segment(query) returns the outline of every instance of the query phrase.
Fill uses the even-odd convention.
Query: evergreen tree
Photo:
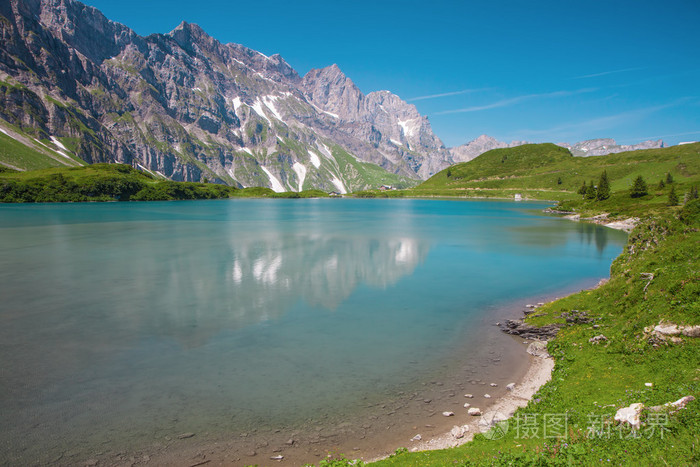
[[[600,201],[603,200],[608,199],[610,195],[610,190],[609,181],[607,176],[607,172],[604,170],[600,178],[597,188],[596,199]]]
[[[648,193],[648,188],[646,183],[640,174],[635,180],[631,189],[630,194],[631,198],[636,198],[644,196]]]
[[[658,185],[658,189],[663,189],[665,187],[665,183],[663,179],[661,180],[660,180]]]
[[[692,186],[689,192],[685,195],[684,199],[684,203],[686,203],[691,200],[698,199],[698,190],[697,186]]]
[[[584,179],[582,186],[579,188],[578,193],[578,194],[582,195],[582,196],[586,194],[587,190],[587,186],[585,181]]]
[[[597,194],[597,190],[592,180],[588,187],[585,195],[585,199],[589,200],[596,199]]]
[[[562,184],[562,180],[561,177],[558,177],[557,184],[560,185]]]
[[[669,194],[669,200],[668,204],[671,206],[675,206],[679,204],[679,199],[675,191],[675,188],[672,184],[671,189],[671,190]]]
[[[675,181],[674,180],[672,176],[669,171],[666,176],[666,182],[667,184],[671,184]]]

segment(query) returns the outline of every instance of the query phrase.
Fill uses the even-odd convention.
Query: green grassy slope
[[[408,193],[412,196],[475,196],[512,198],[515,192],[529,198],[568,201],[571,208],[585,208],[585,203],[580,203],[581,196],[577,192],[584,181],[588,184],[592,181],[597,184],[603,170],[607,171],[613,193],[627,195],[633,181],[638,175],[642,175],[650,187],[650,195],[634,205],[656,208],[667,201],[670,185],[662,189],[657,188],[659,181],[665,179],[666,173],[671,173],[676,183],[676,192],[681,195],[700,180],[700,143],[658,149],[642,150],[602,156],[584,158],[571,156],[568,150],[552,144],[526,145],[514,148],[492,150],[468,162],[457,164],[440,172]],[[614,198],[601,208],[612,210],[622,202],[622,198]],[[633,206],[625,201],[628,207]]]
[[[55,168],[23,172],[19,172],[8,169],[0,170],[0,202],[68,202],[91,201],[137,201],[205,199],[236,197],[318,197],[329,196],[324,192],[312,190],[297,193],[275,193],[267,188],[254,188],[240,189],[218,184],[183,182],[156,179],[149,174],[141,172],[127,165],[117,164],[96,164],[84,167]]]
[[[0,166],[6,166],[22,170],[34,170],[55,167],[73,166],[81,163],[76,160],[65,158],[56,152],[46,147],[41,148],[41,151],[34,147],[23,144],[4,133],[0,131]],[[47,155],[52,153],[53,157]],[[53,144],[46,141],[46,144]]]

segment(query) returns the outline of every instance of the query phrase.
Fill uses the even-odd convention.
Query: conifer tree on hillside
[[[585,196],[585,199],[589,200],[596,199],[597,194],[597,190],[592,180],[587,188]]]
[[[583,196],[585,196],[585,195],[587,191],[587,186],[585,181],[584,179],[582,186],[579,188],[578,193],[579,194]]]
[[[674,180],[672,176],[669,171],[666,176],[666,184],[671,184],[675,181]]]
[[[669,203],[668,201],[669,206],[675,206],[679,204],[679,199],[675,191],[675,188],[672,184],[671,189],[671,190],[669,194]]]
[[[633,184],[630,193],[630,197],[635,198],[645,196],[648,192],[648,188],[646,183],[640,174],[635,180]]]
[[[601,175],[597,188],[596,197],[597,200],[601,201],[609,198],[610,194],[610,189],[608,177],[605,169]]]

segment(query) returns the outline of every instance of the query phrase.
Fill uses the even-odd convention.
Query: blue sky
[[[269,55],[279,52],[300,74],[335,63],[365,92],[387,89],[415,105],[421,113],[428,116],[435,133],[449,146],[460,145],[484,133],[505,141],[571,142],[610,136],[623,145],[659,137],[669,144],[700,139],[700,0],[521,1],[515,0],[450,1],[378,0],[233,0],[85,0],[109,18],[129,26],[141,35],[170,32],[183,20],[198,24],[218,41],[239,43]]]

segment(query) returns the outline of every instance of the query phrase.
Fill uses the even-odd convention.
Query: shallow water
[[[489,323],[489,311],[524,297],[541,296],[607,276],[612,259],[619,254],[627,236],[622,232],[538,214],[545,204],[484,201],[393,200],[322,200],[229,200],[188,202],[18,205],[0,205],[0,461],[14,464],[52,461],[68,453],[84,455],[100,451],[133,449],[178,433],[206,431],[211,437],[257,429],[289,429],[311,423],[335,423],[398,392],[427,382],[443,371],[457,348],[483,356],[469,346],[469,336],[477,337]]]

